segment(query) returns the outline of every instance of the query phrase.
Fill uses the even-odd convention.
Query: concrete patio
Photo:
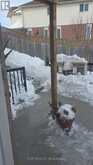
[[[56,149],[56,145],[52,145],[48,144],[48,141],[50,137],[54,139],[56,137],[55,144],[58,140],[58,142],[61,148],[65,144],[61,144],[60,140],[64,142],[61,143],[65,143],[64,139],[68,138],[66,137],[62,139],[61,135],[60,132],[58,133],[60,137],[56,134],[56,129],[59,127],[54,127],[52,131],[49,127],[49,121],[48,112],[50,111],[50,107],[48,106],[49,98],[49,93],[42,93],[41,92],[40,97],[37,101],[36,99],[35,105],[23,110],[24,111],[20,111],[17,113],[17,117],[14,121],[15,133],[15,138],[16,146],[15,150],[16,158],[16,165],[39,165],[43,164],[48,165],[77,165],[79,161],[82,163],[79,163],[79,165],[91,165],[92,162],[93,164],[93,160],[86,160],[84,163],[82,160],[80,161],[80,156],[81,155],[77,155],[77,151],[76,154],[73,150],[68,153],[72,154],[66,159],[62,153],[57,147]],[[78,125],[82,125],[85,129],[92,132],[93,130],[93,107],[86,103],[70,98],[62,97],[62,103],[69,103],[75,105],[77,112],[76,123],[77,121]],[[81,133],[81,136],[84,136],[86,139],[86,136]],[[65,151],[69,149],[65,148],[64,147]]]

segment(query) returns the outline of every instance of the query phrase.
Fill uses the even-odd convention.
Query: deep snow
[[[10,67],[22,67],[24,66],[26,70],[27,78],[30,79],[32,78],[36,80],[41,82],[42,84],[46,82],[49,79],[50,75],[50,67],[46,67],[44,61],[38,57],[32,57],[28,55],[23,53],[19,53],[18,51],[12,51],[12,52],[8,57],[6,61],[6,65]],[[6,49],[6,53],[8,50],[10,49]]]
[[[51,84],[50,67],[45,66],[45,64],[43,60],[42,60],[38,57],[32,57],[26,54],[20,53],[16,51],[13,51],[8,57],[6,61],[6,65],[12,68],[13,67],[18,67],[25,66],[27,76],[28,92],[26,95],[23,91],[22,95],[16,96],[16,100],[19,100],[20,100],[20,98],[24,100],[24,103],[28,104],[28,105],[32,103],[31,100],[34,100],[31,98],[36,98],[35,92],[35,88],[33,84],[34,81],[40,83],[40,86],[43,86],[45,91],[49,89]],[[79,75],[81,74],[75,75],[71,75],[65,76],[61,74],[58,74],[58,93],[65,96],[74,97],[84,101],[86,101],[93,105],[93,73],[86,72],[88,73],[85,75]],[[80,60],[80,57],[74,56],[74,58]],[[86,61],[83,59],[81,59],[81,61]],[[18,106],[18,101],[17,102],[16,107]],[[4,50],[7,52],[9,49]],[[20,108],[19,106],[17,109]],[[21,104],[20,106],[22,106]],[[66,57],[65,58],[66,60]]]
[[[57,57],[57,62],[59,62],[63,63],[64,62],[68,63],[72,63],[75,62],[73,63],[77,62],[75,63],[80,62],[87,63],[87,61],[83,58],[80,57],[75,54],[70,56],[71,55],[67,55],[62,53],[63,54],[58,54]]]
[[[93,73],[91,72],[87,72],[87,74],[85,75],[70,75],[66,76],[62,75],[59,75],[59,79],[60,83],[58,85],[58,92],[62,95],[76,98],[80,100],[88,102],[92,105],[93,105]]]

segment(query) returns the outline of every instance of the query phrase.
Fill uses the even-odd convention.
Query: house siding
[[[47,12],[47,8],[49,7],[41,7],[37,8],[33,8],[29,9],[31,8],[25,9],[24,10],[24,28],[35,28],[40,27],[49,26],[49,17]]]
[[[84,4],[87,3],[88,5],[88,11],[80,12],[80,2],[76,3],[57,5],[57,29],[60,28],[60,31],[58,31],[58,35],[60,32],[60,38],[69,39],[83,39],[85,34],[85,24],[89,23],[93,23],[93,18],[92,14],[93,8],[93,2],[89,1],[91,2],[84,2]],[[11,16],[12,24],[15,22],[21,22],[21,23],[26,30],[29,31],[30,28],[31,30],[32,31],[27,33],[30,35],[35,36],[39,36],[43,37],[45,34],[45,28],[47,28],[49,29],[49,19],[48,6],[44,5],[45,6],[33,7],[23,8],[22,11],[22,16],[19,16],[19,18],[15,16]],[[47,31],[49,32],[49,30]],[[12,18],[13,17],[15,18]],[[93,33],[93,30],[92,31]]]
[[[84,12],[80,12],[80,3],[75,4],[73,3],[74,4],[58,5],[57,8],[57,26],[65,25],[80,24],[80,23],[84,24],[88,22],[90,23],[93,22],[93,18],[92,14],[93,8],[93,2],[88,2],[89,8],[89,10],[85,12],[84,10]],[[24,27],[26,28],[31,27],[29,28],[38,27],[45,27],[49,26],[49,20],[48,7],[46,6],[44,7],[40,7],[23,9],[24,13]]]

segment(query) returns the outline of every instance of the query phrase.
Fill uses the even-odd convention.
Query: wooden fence
[[[20,52],[28,54],[32,56],[37,56],[43,59],[44,61],[46,58],[46,57],[50,58],[50,52],[49,39],[37,37],[33,37],[29,36],[25,33],[23,32],[19,32],[14,30],[10,30],[5,28],[3,28],[3,39],[5,40],[9,39],[8,47],[15,50],[20,51]],[[83,40],[73,41],[57,40],[57,53],[75,54],[76,54],[82,57],[85,57],[89,62],[93,62],[93,40]]]

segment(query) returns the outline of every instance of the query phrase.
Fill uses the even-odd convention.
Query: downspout
[[[25,26],[24,21],[24,13],[23,9],[21,9],[22,11],[22,26],[24,30],[24,24]]]

